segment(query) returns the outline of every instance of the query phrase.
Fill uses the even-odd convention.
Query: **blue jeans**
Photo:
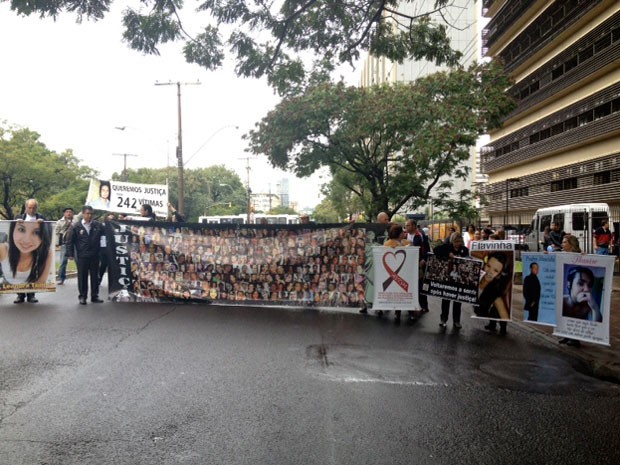
[[[61,282],[65,281],[66,277],[66,271],[68,260],[66,253],[66,246],[64,243],[60,248],[60,255],[59,260],[61,264],[60,265],[58,272],[58,278]]]
[[[601,255],[609,255],[609,247],[601,247],[599,246],[596,251],[596,254]]]

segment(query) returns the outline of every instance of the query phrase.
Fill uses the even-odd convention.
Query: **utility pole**
[[[176,151],[178,172],[178,204],[177,209],[181,215],[185,215],[184,206],[184,170],[182,144],[182,128],[181,95],[181,85],[201,85],[200,81],[182,83],[178,81],[175,83],[171,82],[163,83],[156,82],[155,86],[173,85],[177,85],[178,125],[178,138]]]
[[[242,160],[246,160],[247,166],[246,164],[247,176],[247,224],[250,224],[251,220],[251,211],[252,207],[251,203],[251,199],[250,176],[250,157],[247,157],[243,158],[239,158]]]
[[[127,180],[127,157],[130,156],[136,157],[139,156],[135,154],[119,153],[114,153],[111,155],[116,156],[123,156],[124,160],[124,166],[122,174],[122,180],[126,182]]]

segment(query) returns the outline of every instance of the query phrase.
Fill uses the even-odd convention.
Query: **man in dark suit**
[[[47,219],[38,213],[38,201],[32,197],[25,202],[25,212],[22,214],[17,216],[15,219],[21,219],[25,221],[44,221]],[[23,303],[26,299],[30,303],[37,303],[38,301],[35,296],[35,293],[19,293],[17,298],[14,302],[15,304],[19,304]]]
[[[524,305],[524,310],[528,310],[528,321],[538,321],[539,304],[541,293],[541,285],[537,276],[539,271],[539,265],[535,262],[530,263],[530,274],[523,279],[523,293],[525,302]]]
[[[70,260],[76,257],[78,280],[79,303],[86,306],[88,293],[88,281],[90,277],[91,298],[91,302],[96,303],[101,303],[104,301],[99,299],[99,257],[101,238],[104,233],[104,226],[99,222],[93,219],[93,208],[85,205],[82,209],[82,220],[73,225],[68,240],[67,255]]]

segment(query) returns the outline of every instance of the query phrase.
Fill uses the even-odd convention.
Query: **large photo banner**
[[[52,292],[56,290],[55,279],[55,222],[12,220],[14,221],[0,221],[0,293]]]
[[[228,304],[317,306],[322,307],[359,307],[365,298],[364,264],[367,238],[364,227],[335,225],[308,226],[304,225],[219,225],[140,222],[130,221],[112,221],[105,224],[110,265],[109,276],[110,297],[116,301],[140,301],[163,302],[175,301],[224,303]]]
[[[522,265],[523,321],[530,324],[536,324],[550,326],[556,326],[556,280],[557,276],[556,267],[556,261],[557,253],[522,253]]]
[[[554,334],[560,336],[609,346],[610,304],[615,256],[609,256],[575,254],[573,253],[556,253],[555,255],[557,267],[556,292],[556,317],[557,323]]]
[[[428,256],[423,281],[421,292],[429,296],[437,297],[458,302],[476,304],[478,299],[478,284],[483,263],[479,260],[474,260],[466,258],[458,257],[447,259],[442,259],[432,254]]]
[[[474,306],[474,313],[473,318],[480,318],[496,320],[510,320],[512,299],[514,268],[514,254],[515,244],[511,241],[489,240],[485,241],[472,241],[470,252],[472,257],[479,259],[484,263],[479,284],[478,302]]]
[[[122,182],[107,180],[91,179],[91,180],[86,200],[86,204],[96,209],[125,214],[137,214],[141,205],[146,204],[151,205],[153,211],[157,216],[166,217],[168,213],[168,189],[167,185]]]
[[[390,247],[376,246],[372,248],[374,268],[373,279],[374,285],[373,310],[419,310],[418,289],[419,247]]]

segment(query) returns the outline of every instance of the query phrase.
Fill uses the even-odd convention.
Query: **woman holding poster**
[[[505,320],[510,320],[510,311],[505,298],[509,287],[509,281],[512,277],[512,271],[510,267],[509,258],[507,254],[502,252],[492,252],[484,258],[485,263],[482,277],[480,281],[479,288],[480,293],[478,300],[479,304],[474,307],[474,313],[480,317],[485,317],[493,319],[489,324],[484,327],[488,330],[494,331],[496,327],[496,319]],[[500,321],[500,334],[506,335],[506,321]]]

